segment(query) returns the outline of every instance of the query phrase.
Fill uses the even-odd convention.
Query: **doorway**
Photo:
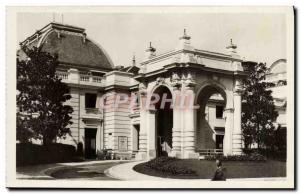
[[[223,143],[224,135],[216,135],[216,149],[223,149]]]
[[[165,86],[161,86],[156,89],[154,93],[158,94],[160,96],[159,101],[155,104],[156,114],[155,118],[156,122],[155,127],[156,125],[156,133],[155,131],[156,137],[155,139],[156,143],[156,157],[163,156],[168,156],[172,149],[172,139],[173,117],[173,110],[171,106],[172,102],[171,103],[170,99],[172,99],[172,95],[169,89]],[[164,99],[168,99],[170,100],[168,101]]]
[[[196,120],[196,136],[195,143],[196,149],[221,149],[224,147],[223,142],[225,131],[225,119],[223,119],[224,107],[226,107],[226,94],[223,88],[216,85],[206,85],[200,90],[198,95],[196,99],[196,104],[201,108],[197,109]]]
[[[85,128],[85,158],[90,159],[95,159],[96,157],[96,137],[97,129],[93,128]]]

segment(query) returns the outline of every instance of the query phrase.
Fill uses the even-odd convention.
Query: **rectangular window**
[[[216,109],[216,118],[220,118],[219,119],[223,118],[223,116],[224,106],[218,106],[217,104]]]
[[[96,108],[96,104],[97,94],[87,93],[85,95],[85,107],[88,108]]]

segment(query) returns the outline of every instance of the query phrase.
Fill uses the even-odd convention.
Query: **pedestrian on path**
[[[212,179],[212,181],[226,181],[226,177],[225,173],[226,169],[222,167],[222,162],[220,160],[216,160],[216,164],[217,168]]]

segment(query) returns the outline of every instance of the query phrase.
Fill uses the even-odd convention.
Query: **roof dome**
[[[69,66],[74,66],[80,69],[85,68],[89,68],[103,70],[113,70],[113,64],[111,60],[107,54],[102,47],[86,37],[85,30],[82,28],[66,25],[55,23],[51,23],[46,26],[24,41],[20,45],[25,44],[29,47],[35,46],[39,48],[43,51],[48,52],[51,54],[58,54],[58,59],[61,64]]]

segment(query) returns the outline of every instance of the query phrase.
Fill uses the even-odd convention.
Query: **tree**
[[[57,138],[64,138],[71,130],[66,127],[70,124],[72,124],[70,115],[73,111],[72,107],[63,104],[72,97],[69,94],[69,86],[62,82],[61,79],[56,76],[56,69],[59,63],[58,64],[57,56],[53,56],[36,48],[30,49],[24,47],[22,49],[28,58],[25,60],[19,60],[17,56],[17,106],[18,110],[17,117],[17,139],[21,142],[28,142],[31,138],[43,140],[43,144],[51,143]]]
[[[262,63],[249,62],[245,62],[242,66],[246,67],[249,74],[247,78],[243,81],[242,104],[242,126],[243,136],[246,149],[253,143],[257,143],[258,149],[263,145],[267,147],[272,147],[274,139],[275,127],[273,124],[279,114],[275,111],[275,107],[272,95],[271,96],[272,91],[267,89],[274,85],[265,81],[267,70],[266,64]]]

